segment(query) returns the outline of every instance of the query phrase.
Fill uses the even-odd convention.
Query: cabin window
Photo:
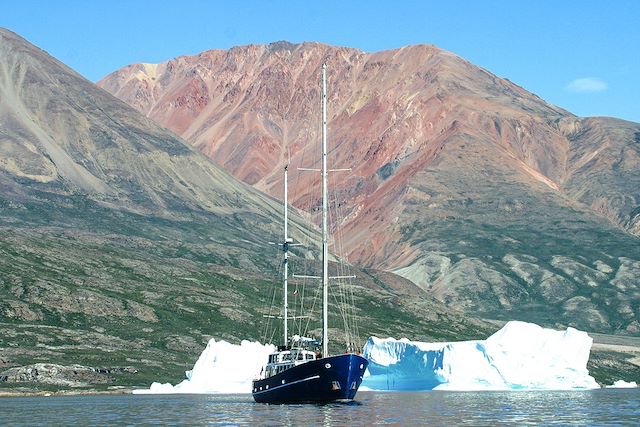
[[[314,355],[312,354],[307,354],[306,357],[307,360],[312,360],[314,359]]]
[[[297,357],[297,360],[304,360],[304,355],[301,353],[299,353]]]
[[[291,354],[289,353],[287,353],[283,355],[283,361],[291,360]]]

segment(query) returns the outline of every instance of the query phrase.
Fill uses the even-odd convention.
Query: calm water
[[[349,404],[305,405],[267,405],[254,403],[249,395],[91,396],[8,398],[0,399],[0,426],[75,425],[274,425],[342,426],[347,425],[522,425],[527,424],[640,425],[640,389],[608,390],[578,392],[460,392],[390,393],[359,392],[357,401]]]

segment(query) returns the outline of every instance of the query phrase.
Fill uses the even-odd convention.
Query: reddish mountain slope
[[[309,43],[295,45],[282,42],[266,46],[247,46],[224,51],[210,51],[194,57],[181,57],[163,64],[136,64],[115,72],[99,82],[101,86],[183,137],[238,178],[276,196],[280,195],[281,181],[278,172],[288,155],[293,166],[299,166],[308,143],[318,139],[318,69],[324,61],[328,64],[330,85],[330,136],[336,167],[354,167],[349,179],[340,179],[340,192],[353,208],[346,236],[359,236],[358,231],[377,221],[392,224],[401,207],[409,178],[434,161],[452,137],[465,134],[490,143],[490,158],[502,157],[502,164],[517,173],[518,179],[584,202],[633,232],[637,227],[637,219],[631,217],[635,201],[628,206],[618,203],[612,209],[605,194],[586,196],[582,185],[572,181],[596,165],[587,165],[590,159],[607,157],[607,152],[621,149],[604,143],[603,121],[599,119],[582,120],[545,102],[506,80],[502,80],[454,55],[430,46],[416,46],[373,54]],[[353,260],[375,265],[386,259],[388,252],[379,247],[391,244],[395,252],[397,241],[387,230],[373,239],[376,244],[363,253],[348,243]],[[624,123],[630,129],[620,129],[621,139],[632,137],[638,126]],[[294,204],[300,207],[309,195],[299,191]],[[590,136],[592,142],[585,148],[581,141]],[[403,265],[402,260],[389,266]]]
[[[556,304],[561,316],[594,311],[587,324],[613,328],[611,317],[598,308],[616,301],[615,313],[629,311],[621,301],[640,297],[637,284],[626,283],[624,292],[614,286],[619,273],[624,276],[627,254],[632,270],[640,267],[637,235],[640,227],[640,125],[607,118],[582,119],[551,105],[514,84],[433,46],[415,46],[372,54],[311,43],[297,45],[281,42],[265,46],[248,46],[178,58],[159,65],[139,64],[124,68],[99,81],[99,85],[181,136],[238,178],[279,198],[281,191],[280,169],[289,156],[293,167],[313,167],[310,144],[319,140],[319,71],[322,63],[328,63],[330,91],[329,108],[330,160],[336,168],[353,168],[350,173],[334,174],[336,206],[341,206],[345,249],[353,263],[398,271],[441,299],[469,309],[495,313],[537,304]],[[294,179],[293,204],[301,208],[317,204],[316,175],[305,173]],[[616,289],[613,296],[583,288],[586,279],[575,272],[581,271]],[[622,326],[640,331],[638,307]],[[607,274],[595,268],[604,263]],[[585,294],[586,301],[573,298]]]

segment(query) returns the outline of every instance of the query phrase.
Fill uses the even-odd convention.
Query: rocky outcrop
[[[83,388],[91,386],[110,384],[114,381],[111,375],[116,372],[121,372],[129,374],[133,374],[138,373],[136,369],[131,367],[113,368],[94,368],[78,365],[67,366],[48,363],[38,363],[30,365],[11,368],[0,373],[0,383],[27,384],[32,386],[37,384],[42,385],[60,387]]]

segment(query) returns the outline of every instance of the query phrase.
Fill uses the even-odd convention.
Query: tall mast
[[[288,233],[288,173],[288,165],[285,165],[284,172],[284,239],[283,243],[284,259],[283,273],[284,279],[284,345],[288,346],[288,246],[289,242]]]
[[[326,72],[326,64],[323,64],[322,69],[322,168],[321,172],[322,178],[322,247],[323,251],[322,255],[323,267],[322,277],[323,295],[323,336],[322,340],[323,344],[323,357],[328,357],[328,255],[327,206],[327,95]]]

